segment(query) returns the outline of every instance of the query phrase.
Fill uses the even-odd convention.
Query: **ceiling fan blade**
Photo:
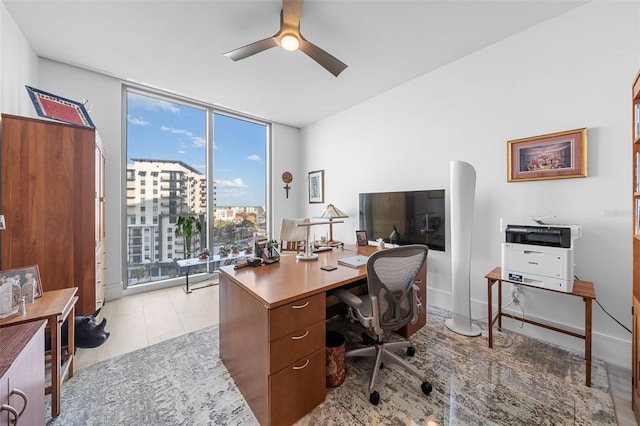
[[[344,63],[319,47],[308,41],[301,36],[299,49],[313,59],[336,77],[348,66]]]
[[[230,58],[235,61],[243,59],[278,45],[278,40],[274,37],[271,37],[264,39],[244,46],[228,52],[223,55]]]
[[[281,17],[281,30],[285,31],[288,30],[298,32],[300,23],[301,14],[302,12],[303,0],[283,0],[283,5]]]

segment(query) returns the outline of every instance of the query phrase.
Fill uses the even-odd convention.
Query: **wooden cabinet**
[[[91,315],[104,301],[104,158],[102,145],[96,131],[90,128],[49,121],[14,116],[2,114],[0,204],[0,213],[5,214],[6,230],[0,233],[2,270],[34,265],[38,265],[44,291],[78,286],[79,299],[76,309],[78,315]]]
[[[44,383],[45,379],[44,366],[44,333],[45,321],[34,321],[0,329],[0,426],[15,425],[14,421],[18,415],[18,424],[31,425],[44,424]]]
[[[632,119],[633,173],[632,198],[633,202],[632,259],[632,312],[633,316],[632,347],[632,405],[637,422],[640,423],[640,340],[638,335],[640,323],[639,317],[640,313],[640,71],[635,78],[632,87]]]

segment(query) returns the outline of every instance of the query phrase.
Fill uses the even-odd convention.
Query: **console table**
[[[594,286],[592,282],[578,280],[574,280],[573,291],[568,293],[535,286],[531,286],[527,284],[501,279],[501,267],[497,267],[484,276],[487,278],[488,300],[487,304],[489,325],[488,330],[488,337],[489,347],[493,349],[493,327],[496,321],[498,322],[498,329],[501,330],[502,326],[502,317],[507,317],[565,334],[580,338],[585,340],[586,380],[586,386],[591,386],[592,338],[592,301],[596,299]],[[505,313],[502,310],[502,282],[521,285],[530,288],[551,292],[555,294],[579,297],[583,299],[585,306],[585,329],[584,333],[579,333],[574,331],[535,321],[518,315]],[[494,283],[498,283],[498,314],[494,317],[492,313],[492,288]]]
[[[51,350],[45,352],[45,364],[51,364],[51,385],[46,387],[43,393],[52,395],[51,402],[51,414],[53,418],[59,416],[61,407],[60,400],[61,384],[66,373],[69,378],[73,377],[74,343],[75,326],[74,322],[76,301],[78,300],[77,287],[68,288],[44,292],[42,297],[36,298],[33,303],[26,305],[26,315],[17,315],[0,320],[0,328],[30,322],[44,320],[48,321],[46,327],[50,329],[51,343]],[[62,353],[61,336],[62,325],[67,318],[71,318],[68,322],[68,340],[65,354]],[[62,367],[62,360],[67,362]]]
[[[235,262],[235,260],[246,257],[245,253],[244,254],[233,255],[226,257],[221,257],[218,255],[210,256],[205,259],[198,258],[200,257],[183,259],[176,261],[180,268],[186,268],[185,275],[185,284],[184,291],[191,294],[192,290],[208,287],[214,284],[209,284],[196,287],[190,286],[189,281],[190,266],[207,265],[207,272],[209,272],[210,263],[214,265],[214,270],[222,266],[221,263],[227,264]]]

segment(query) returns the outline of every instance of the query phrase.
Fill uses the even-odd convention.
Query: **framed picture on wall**
[[[309,190],[309,203],[324,203],[324,170],[315,171],[309,172],[308,178]]]
[[[507,166],[507,182],[582,177],[587,177],[587,128],[573,130],[520,139],[508,141]]]

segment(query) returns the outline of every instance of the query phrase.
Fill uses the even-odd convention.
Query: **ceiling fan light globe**
[[[281,46],[284,50],[292,52],[298,50],[300,44],[298,38],[293,35],[289,34],[283,36],[280,41]]]

